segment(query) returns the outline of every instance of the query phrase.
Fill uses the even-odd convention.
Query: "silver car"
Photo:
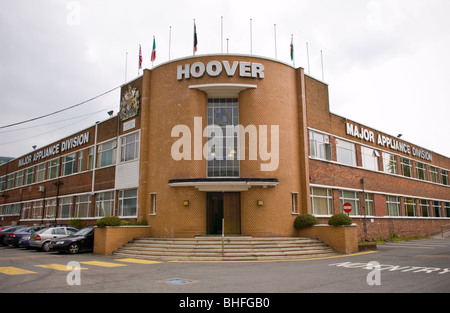
[[[61,226],[57,226],[55,227],[51,227],[43,229],[35,233],[31,234],[30,238],[29,247],[39,249],[43,251],[49,251],[50,247],[49,246],[52,239],[66,237],[78,232],[78,229],[73,227]]]

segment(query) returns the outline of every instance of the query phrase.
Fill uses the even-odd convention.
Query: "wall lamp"
[[[263,200],[257,200],[257,205],[259,206],[263,206],[264,203]]]
[[[184,199],[183,204],[185,207],[189,206],[189,200],[185,200]]]

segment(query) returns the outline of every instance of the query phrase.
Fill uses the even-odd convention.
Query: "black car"
[[[75,254],[82,251],[93,251],[94,239],[94,232],[95,226],[91,226],[82,229],[73,235],[53,240],[50,243],[50,251],[69,252],[67,253]]]
[[[13,226],[6,228],[8,227],[3,228],[0,232],[0,244],[3,245],[7,245],[7,239],[9,235],[15,231],[17,231],[26,227],[27,226]]]
[[[35,232],[46,227],[42,226],[32,226],[30,227],[26,227],[18,229],[16,229],[12,232],[8,234],[7,232],[7,235],[5,239],[7,245],[11,245],[15,247],[20,247],[20,239],[24,236],[29,236],[30,234]]]

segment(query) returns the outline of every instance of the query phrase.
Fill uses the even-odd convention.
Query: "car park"
[[[26,227],[14,230],[13,232],[9,233],[5,239],[7,245],[16,247],[20,247],[20,240],[25,236],[30,236],[30,234],[38,231],[46,227],[42,226],[32,226],[30,227]]]
[[[52,240],[49,247],[50,251],[67,252],[73,254],[78,253],[82,251],[93,251],[94,239],[94,232],[95,226],[90,226],[80,230],[76,233],[70,236]]]
[[[49,248],[51,240],[59,238],[66,237],[75,233],[79,230],[73,227],[63,226],[54,226],[56,227],[51,227],[40,230],[38,232],[31,234],[29,243],[29,247],[44,251],[49,251]]]

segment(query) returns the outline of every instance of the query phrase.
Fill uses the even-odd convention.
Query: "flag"
[[[141,48],[141,45],[139,45],[139,69],[142,69],[142,64],[143,60]]]
[[[151,62],[154,62],[156,58],[156,47],[155,38],[153,35],[153,45],[151,57]]]
[[[292,61],[294,61],[294,49],[293,36],[291,36],[290,52],[291,60]]]
[[[196,51],[197,53],[197,46],[198,42],[197,38],[197,34],[195,20],[194,23],[194,55]]]

